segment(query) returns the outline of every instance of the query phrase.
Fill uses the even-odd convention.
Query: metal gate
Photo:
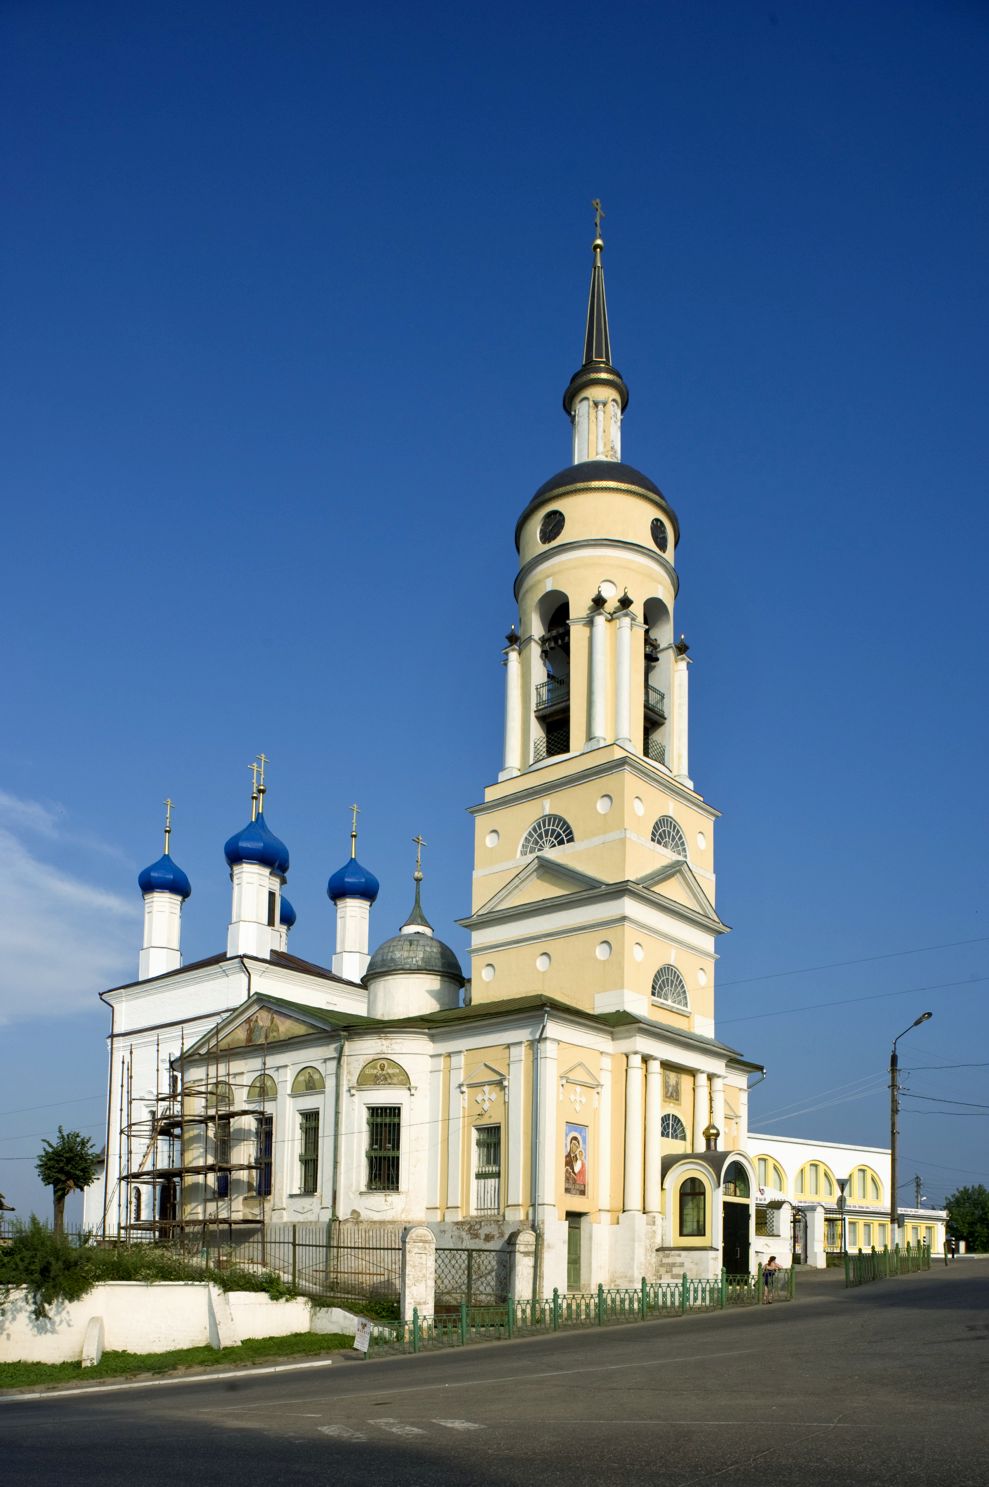
[[[465,1304],[469,1307],[504,1306],[508,1299],[510,1279],[509,1255],[506,1251],[475,1248],[436,1248],[435,1294],[434,1309],[437,1314],[457,1310]]]

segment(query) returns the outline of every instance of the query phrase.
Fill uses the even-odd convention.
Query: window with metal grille
[[[660,1129],[661,1137],[687,1142],[686,1128],[683,1122],[677,1115],[667,1113],[661,1116]]]
[[[215,1160],[217,1165],[216,1180],[216,1197],[223,1200],[229,1196],[230,1174],[229,1170],[221,1170],[225,1166],[229,1167],[231,1159],[231,1117],[219,1117],[216,1122],[215,1145]]]
[[[475,1193],[474,1210],[477,1215],[501,1213],[500,1190],[501,1162],[501,1125],[475,1127]]]
[[[267,1197],[271,1195],[272,1189],[273,1157],[273,1116],[265,1115],[257,1119],[256,1160],[258,1164],[256,1190],[258,1196]]]
[[[300,1147],[299,1151],[300,1169],[300,1193],[305,1194],[314,1194],[317,1190],[319,1130],[319,1111],[314,1110],[300,1112]]]
[[[700,1178],[688,1178],[681,1183],[679,1193],[679,1224],[681,1237],[699,1237],[705,1235],[706,1215],[706,1187]]]
[[[574,834],[571,826],[563,817],[556,814],[548,814],[539,818],[526,833],[520,846],[520,855],[530,855],[574,842]]]
[[[652,984],[652,998],[683,1010],[689,1009],[689,1004],[686,986],[682,976],[673,965],[668,964],[660,968],[654,976]]]
[[[367,1106],[367,1190],[372,1191],[398,1191],[400,1173],[401,1107],[394,1106]]]
[[[686,839],[682,830],[674,818],[668,815],[662,815],[654,823],[651,834],[651,841],[678,857],[686,859],[687,855]]]

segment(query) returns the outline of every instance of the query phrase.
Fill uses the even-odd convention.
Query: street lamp
[[[899,1100],[897,1043],[909,1031],[932,1018],[933,1012],[925,1011],[893,1040],[889,1066],[891,1103],[890,1108],[891,1157],[890,1170],[891,1189],[890,1202],[890,1246],[895,1249],[897,1241],[898,1214],[897,1209],[897,1149]]]

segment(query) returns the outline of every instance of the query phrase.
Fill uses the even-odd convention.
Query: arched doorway
[[[722,1266],[729,1275],[748,1275],[750,1268],[751,1189],[748,1173],[740,1162],[733,1161],[725,1169],[722,1181]]]

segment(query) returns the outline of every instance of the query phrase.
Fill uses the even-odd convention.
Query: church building
[[[727,930],[715,907],[714,839],[718,813],[696,788],[689,769],[689,648],[676,628],[678,516],[654,480],[623,460],[623,421],[630,394],[612,359],[599,229],[594,240],[583,359],[562,395],[571,435],[571,462],[536,489],[516,521],[518,619],[504,645],[504,731],[501,769],[475,806],[469,977],[428,920],[418,858],[405,922],[385,937],[370,924],[379,881],[357,858],[356,812],[349,859],[327,881],[336,919],[336,951],[327,967],[300,960],[289,949],[295,915],[285,894],[290,854],[267,820],[265,758],[260,755],[249,820],[224,846],[233,893],[225,951],[183,967],[179,933],[190,881],[171,857],[169,823],[162,857],[139,876],[146,916],[137,980],[103,993],[112,1015],[105,1170],[86,1196],[86,1226],[104,1234],[251,1233],[266,1225],[341,1220],[430,1227],[441,1245],[482,1233],[494,1245],[529,1227],[541,1235],[541,1292],[749,1270],[781,1242],[778,1219],[756,1225],[760,1172],[748,1154],[748,1086],[762,1068],[716,1037],[714,993],[718,938]]]

